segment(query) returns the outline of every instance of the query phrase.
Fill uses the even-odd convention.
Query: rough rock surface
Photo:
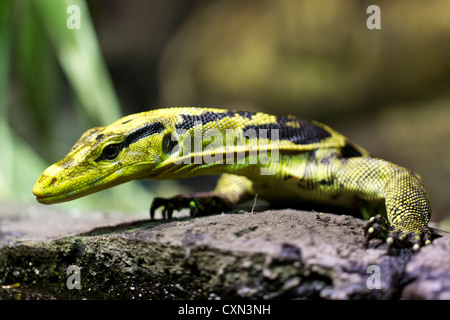
[[[57,211],[20,219],[2,216],[0,234],[0,297],[8,298],[52,299],[181,299],[294,299],[450,299],[450,235],[444,235],[414,255],[406,249],[387,255],[386,245],[374,240],[366,250],[363,244],[363,229],[365,221],[349,216],[286,209],[251,213],[232,213],[196,218],[187,217],[169,221],[159,220],[127,219],[110,214],[97,214],[88,224],[90,213],[84,213],[82,222]],[[55,221],[59,219],[66,230],[55,228]],[[72,288],[78,278],[81,288]]]

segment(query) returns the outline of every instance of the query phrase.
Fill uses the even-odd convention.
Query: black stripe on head
[[[129,134],[125,140],[121,143],[120,144],[122,148],[128,147],[129,145],[149,136],[155,134],[162,132],[165,128],[163,124],[159,122],[153,122],[155,123],[148,124],[144,126]]]
[[[332,136],[329,132],[322,128],[315,125],[310,121],[293,117],[277,116],[277,123],[273,123],[258,125],[249,125],[244,128],[244,132],[249,129],[255,129],[258,137],[259,137],[259,129],[267,129],[267,138],[272,140],[271,131],[273,129],[279,130],[278,133],[279,138],[283,140],[287,140],[299,145],[305,145],[319,142],[326,138]],[[287,122],[298,124],[298,128],[286,125]]]
[[[208,111],[200,115],[188,115],[182,114],[182,122],[176,125],[176,129],[181,129],[188,130],[192,128],[200,122],[203,126],[204,125],[211,122],[218,121],[222,119],[227,117],[231,118],[237,115],[251,119],[252,116],[256,114],[255,112],[240,111],[234,112],[236,111],[228,111],[220,113],[218,112],[212,112]]]
[[[103,160],[112,160],[111,155],[106,152],[107,147],[112,148],[110,147],[115,147],[116,149],[115,151],[118,155],[122,149],[128,147],[133,143],[135,143],[142,139],[154,134],[162,132],[165,128],[163,124],[159,122],[153,122],[155,123],[148,124],[138,129],[131,133],[120,143],[105,146],[102,153],[95,161],[97,162]]]

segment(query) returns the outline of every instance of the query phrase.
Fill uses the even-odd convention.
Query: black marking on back
[[[318,182],[319,185],[324,186],[331,186],[335,183],[334,182],[333,178],[328,178],[330,179],[323,179]]]
[[[224,118],[229,117],[234,117],[237,115],[251,119],[252,116],[256,114],[255,112],[239,111],[236,112],[232,111],[228,111],[221,113],[208,111],[200,115],[191,115],[181,114],[183,121],[175,126],[176,129],[181,129],[188,130],[192,128],[197,124],[200,123],[204,125],[211,122],[218,121]]]
[[[341,156],[344,158],[360,157],[362,156],[361,152],[358,151],[353,144],[347,141],[344,147],[341,148]]]
[[[249,129],[255,129],[258,136],[259,136],[259,130],[263,129],[267,129],[267,138],[273,140],[271,136],[271,130],[274,129],[278,130],[279,139],[291,141],[293,143],[300,145],[305,145],[319,142],[326,138],[331,137],[331,134],[323,128],[316,126],[310,121],[293,117],[277,116],[277,123],[264,124],[260,125],[249,125],[244,128],[244,132]],[[295,122],[299,124],[299,128],[296,128],[286,125],[287,122]]]

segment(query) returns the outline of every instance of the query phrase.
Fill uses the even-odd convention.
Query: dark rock
[[[437,299],[450,300],[450,235],[434,240],[433,245],[422,248],[420,253],[411,258],[405,269],[405,274],[403,280],[406,284],[402,292],[401,299]]]
[[[105,217],[105,225],[115,221],[116,225],[100,227],[98,220],[84,233],[68,231],[69,236],[45,236],[28,238],[21,233],[14,238],[14,222],[10,227],[9,234],[2,237],[0,252],[0,280],[3,287],[3,297],[10,298],[12,293],[35,299],[49,298],[72,299],[246,299],[410,299],[448,299],[450,285],[450,236],[441,237],[415,254],[407,250],[399,250],[393,255],[386,254],[386,245],[376,241],[364,248],[363,228],[366,221],[347,216],[292,210],[280,210],[251,213],[223,214],[198,218],[181,218],[169,221],[134,220],[118,224],[116,218]],[[81,285],[79,289],[75,286],[77,275]],[[11,288],[18,283],[19,287]]]

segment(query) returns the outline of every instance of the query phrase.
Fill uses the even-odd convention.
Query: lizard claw
[[[369,221],[364,228],[365,240],[364,242],[366,249],[371,239],[385,239],[387,240],[389,232],[389,225],[386,220],[387,219],[383,218],[380,214],[375,216],[371,217]]]
[[[150,212],[150,216],[153,221],[154,218],[156,209],[160,208],[158,207],[163,207],[162,212],[164,219],[171,219],[173,214],[173,210],[178,210],[182,209],[178,202],[178,207],[176,201],[172,201],[172,199],[167,199],[158,197],[153,199],[153,201],[151,205]]]
[[[427,245],[431,243],[431,235],[428,229],[424,230],[420,234],[415,232],[405,232],[395,227],[390,225],[386,219],[380,215],[376,215],[369,220],[364,230],[365,238],[364,244],[365,244],[366,249],[371,239],[381,239],[387,243],[387,252],[391,253],[394,248],[401,248],[410,247],[414,251],[418,251],[423,245]]]
[[[230,205],[223,199],[219,196],[206,194],[199,194],[195,195],[179,195],[172,198],[154,198],[150,210],[150,214],[152,221],[154,218],[156,209],[163,206],[162,214],[165,219],[171,219],[174,211],[178,211],[184,208],[189,208],[191,217],[208,215],[217,212],[227,211],[230,209]]]

